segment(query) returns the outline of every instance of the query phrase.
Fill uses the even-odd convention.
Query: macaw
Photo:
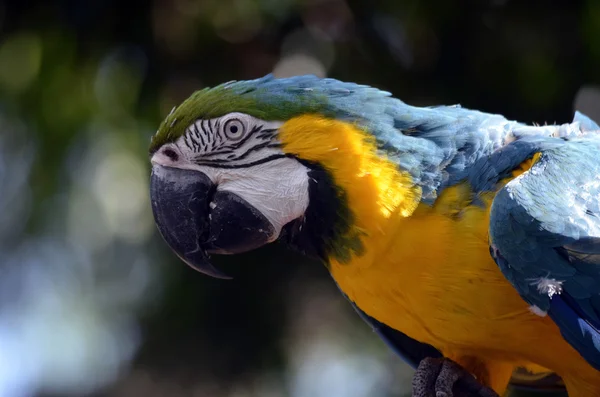
[[[406,358],[420,361],[412,383],[414,396],[495,395],[504,393],[516,367],[531,368],[559,374],[571,397],[600,397],[600,126],[586,116],[576,111],[573,122],[559,125],[530,125],[459,106],[412,107],[382,89],[309,75],[278,79],[270,75],[254,80],[234,81],[198,91],[172,110],[151,140],[149,152],[152,165],[150,193],[154,219],[164,240],[182,261],[201,272],[220,279],[229,277],[210,263],[209,254],[238,254],[278,241],[324,263],[338,287],[369,323]]]

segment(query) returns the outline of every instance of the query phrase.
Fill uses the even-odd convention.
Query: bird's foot
[[[499,395],[491,389],[478,382],[474,376],[452,360],[445,358],[425,358],[420,363],[416,371],[412,381],[412,397],[499,397]]]

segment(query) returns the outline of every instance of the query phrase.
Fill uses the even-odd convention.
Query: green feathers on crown
[[[152,139],[150,149],[151,154],[165,143],[172,142],[182,136],[188,126],[198,119],[208,119],[220,117],[232,112],[238,112],[245,113],[257,118],[271,121],[278,120],[283,121],[302,114],[316,113],[335,117],[335,111],[327,105],[329,100],[328,90],[324,89],[329,79],[320,79],[314,76],[303,76],[284,79],[275,79],[271,74],[259,79],[246,81],[234,81],[222,84],[213,88],[205,88],[194,93],[167,116]]]

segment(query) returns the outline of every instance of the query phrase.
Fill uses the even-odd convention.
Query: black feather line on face
[[[207,124],[210,132],[210,145],[207,151],[211,151],[215,149],[216,139],[217,141],[215,130],[217,130],[216,125],[216,121],[207,120]]]
[[[195,124],[192,124],[185,135],[186,145],[188,138],[191,138],[192,144],[199,142],[201,147],[206,155],[211,155],[210,151],[215,149],[232,150],[236,150],[242,146],[251,138],[256,134],[262,132],[269,133],[271,138],[277,130],[271,129],[263,130],[261,125],[255,125],[240,141],[234,142],[230,142],[220,129],[220,122],[211,120],[196,120]],[[200,152],[197,146],[195,146],[195,151]],[[197,128],[199,124],[202,131]],[[266,133],[264,137],[267,137]]]
[[[209,160],[205,160],[205,156],[203,156],[199,159],[195,163],[199,165],[222,166],[222,168],[236,168],[236,165],[230,165],[230,167],[226,167],[231,161],[235,161],[242,160],[248,157],[252,153],[258,150],[265,148],[271,148],[280,147],[280,144],[274,144],[269,142],[265,142],[250,148],[245,152],[240,155],[236,154],[234,158],[221,159]]]
[[[203,165],[221,168],[235,168],[246,167],[257,164],[257,161],[247,164],[229,164],[232,162],[245,159],[252,153],[264,148],[269,148],[280,147],[280,143],[273,143],[273,139],[278,129],[263,129],[263,125],[254,125],[250,131],[238,142],[231,142],[223,134],[220,129],[222,123],[218,120],[196,120],[189,128],[184,137],[184,143],[191,150],[199,155],[195,162],[198,165]],[[239,154],[234,151],[239,150],[253,138],[255,138],[261,142]],[[225,159],[215,159],[216,156],[226,156]],[[270,155],[267,159],[271,159]]]
[[[210,162],[198,161],[194,164],[206,166],[214,168],[227,169],[232,169],[249,168],[253,166],[266,163],[277,159],[284,158],[289,156],[285,154],[275,154],[249,163],[241,164],[229,164],[229,162],[234,160],[225,161],[221,163],[219,162]]]
[[[277,129],[263,129],[257,136],[257,138],[260,139],[266,140],[271,139],[274,137],[277,131]]]
[[[240,160],[244,159],[249,156],[252,152],[254,152],[263,148],[272,148],[281,146],[278,144],[273,144],[269,142],[265,142],[261,144],[259,144],[248,149],[248,150],[237,157],[236,160]]]
[[[200,131],[200,129],[198,129],[198,127],[197,123],[194,123],[194,130],[195,134],[200,142],[199,141],[199,146],[204,150],[205,146],[206,148],[206,143],[203,135],[205,135],[206,134],[204,130]]]
[[[214,141],[216,145],[220,144],[226,138],[222,136],[221,128],[221,124],[219,119],[213,121],[214,125],[213,124],[214,130],[213,129],[214,137]]]
[[[184,136],[184,142],[187,147],[190,151],[194,151],[193,146],[194,145],[190,143],[191,138],[189,133],[186,133]]]
[[[204,139],[203,141],[202,135],[198,128],[196,124],[194,124],[193,127],[193,131],[196,138],[192,140],[194,144],[195,150],[196,152],[200,152],[205,146]]]
[[[216,151],[202,154],[202,158],[208,158],[219,155],[232,154],[234,155],[234,158],[236,156],[233,150],[218,150]]]
[[[210,124],[205,120],[201,120],[200,122],[200,126],[206,140],[205,151],[209,150],[210,145],[211,141],[211,136],[212,132],[211,131]]]
[[[245,137],[239,141],[232,144],[222,146],[223,149],[229,149],[234,150],[238,149],[244,145],[247,141],[262,130],[262,126],[260,125],[255,125],[249,133],[247,133]]]
[[[280,240],[292,248],[304,254],[324,262],[329,267],[329,259],[334,258],[342,263],[346,263],[352,255],[362,255],[362,244],[359,238],[349,233],[354,221],[354,217],[348,206],[345,192],[336,186],[330,173],[318,164],[301,160],[297,160],[309,168],[309,205],[303,217],[293,221],[284,226]]]

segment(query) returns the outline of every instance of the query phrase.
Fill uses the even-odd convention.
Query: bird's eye
[[[234,141],[241,139],[244,135],[245,131],[245,126],[240,120],[236,119],[231,119],[226,122],[224,126],[224,132],[227,138]]]

